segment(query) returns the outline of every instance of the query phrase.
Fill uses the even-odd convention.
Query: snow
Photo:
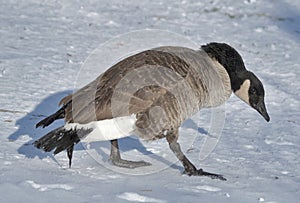
[[[7,0],[0,5],[0,105],[1,146],[0,151],[0,202],[181,202],[300,202],[300,162],[299,158],[300,148],[300,116],[299,76],[300,72],[300,6],[297,0],[274,1],[270,0],[224,1],[215,0],[193,1],[173,1],[169,0],[141,1],[134,0],[124,1],[108,0],[68,1]],[[125,159],[150,161],[152,166],[130,170],[116,168],[108,162],[110,146],[108,142],[89,143],[88,147],[80,144],[75,147],[72,169],[67,168],[68,161],[65,152],[54,156],[36,149],[30,144],[51,130],[64,124],[60,121],[56,122],[50,127],[43,129],[35,129],[34,125],[43,118],[58,109],[57,104],[59,100],[83,84],[74,83],[86,58],[100,45],[117,36],[136,30],[147,29],[167,30],[183,36],[199,45],[214,41],[227,42],[236,48],[243,57],[247,68],[255,73],[263,82],[266,92],[266,103],[271,120],[268,124],[259,114],[233,95],[225,106],[226,118],[222,133],[214,150],[204,159],[200,159],[203,142],[209,137],[212,109],[202,110],[180,128],[180,143],[186,155],[196,166],[225,176],[227,181],[214,180],[204,177],[191,177],[181,174],[183,169],[169,149],[165,140],[144,142],[133,136],[119,140],[122,154]],[[115,52],[110,52],[99,71],[117,61],[113,60]],[[86,72],[91,82],[98,74],[91,72]],[[127,54],[137,51],[136,47],[131,47]],[[163,41],[158,34],[153,42]]]
[[[69,190],[74,189],[70,186],[65,184],[49,184],[41,185],[34,182],[35,181],[27,180],[29,181],[25,181],[33,187],[31,188],[37,189],[39,191],[45,191],[51,189],[62,189]]]
[[[137,194],[138,193],[132,193],[126,192],[122,194],[117,196],[118,198],[128,200],[126,201],[139,202],[148,202],[159,203],[163,203],[167,201],[165,201],[153,198],[151,198]]]

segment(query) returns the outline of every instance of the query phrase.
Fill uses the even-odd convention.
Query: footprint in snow
[[[186,190],[198,193],[199,192],[218,192],[222,190],[221,188],[211,186],[207,185],[201,185],[192,187],[182,188],[182,190]]]
[[[29,180],[25,181],[32,186],[32,188],[36,189],[43,192],[44,191],[54,189],[59,189],[70,190],[74,188],[70,186],[65,184],[38,184],[33,181]]]
[[[203,186],[197,186],[196,189],[201,190],[207,191],[210,192],[214,192],[221,191],[221,189],[219,188],[206,185],[201,185]]]
[[[137,202],[143,202],[160,203],[165,203],[166,201],[158,199],[145,196],[135,193],[130,192],[126,192],[124,193],[123,193],[117,196],[118,198],[123,199],[128,201]]]

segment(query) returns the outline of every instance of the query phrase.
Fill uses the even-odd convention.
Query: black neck
[[[243,83],[243,78],[245,73],[248,72],[245,67],[242,58],[238,52],[235,49],[228,45],[224,43],[209,43],[209,44],[201,46],[202,50],[203,50],[212,58],[218,61],[226,70],[230,78],[231,84],[231,88],[234,92],[239,89],[241,84]]]

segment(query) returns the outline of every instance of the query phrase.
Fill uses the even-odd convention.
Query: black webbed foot
[[[150,166],[151,164],[151,163],[143,161],[131,161],[122,159],[118,159],[119,158],[115,159],[111,159],[112,164],[119,167],[128,168],[132,169],[145,166]]]
[[[196,168],[187,158],[183,153],[178,142],[177,143],[178,135],[178,129],[173,132],[169,132],[169,133],[166,138],[169,144],[170,149],[173,151],[177,158],[181,161],[183,165],[185,170],[184,173],[190,176],[207,176],[213,179],[217,179],[225,181],[227,179],[222,176],[222,175],[211,173],[204,171],[201,169],[196,169]]]
[[[224,181],[228,180],[222,176],[224,175],[216,174],[204,171],[203,169],[195,169],[197,170],[189,171],[184,171],[184,174],[186,174],[190,176],[207,176],[213,179],[218,179]]]

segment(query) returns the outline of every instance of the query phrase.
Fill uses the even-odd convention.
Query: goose
[[[182,164],[184,168],[184,173],[190,176],[207,176],[214,179],[227,180],[222,175],[208,172],[196,168],[183,153],[178,142],[179,128],[183,122],[203,108],[209,108],[218,106],[226,102],[233,92],[236,96],[253,108],[269,123],[270,119],[264,101],[265,94],[263,84],[254,74],[246,69],[241,55],[232,47],[225,43],[211,42],[196,50],[184,47],[168,46],[153,48],[128,57],[115,64],[89,84],[62,99],[59,104],[61,108],[56,112],[37,123],[36,127],[46,127],[58,119],[65,119],[65,125],[53,130],[33,143],[35,147],[47,152],[54,150],[54,155],[66,149],[70,168],[74,145],[81,141],[111,141],[110,160],[112,164],[120,167],[133,168],[152,165],[144,161],[130,161],[121,158],[118,142],[118,139],[135,134],[142,139],[151,140],[166,138],[171,150]]]

